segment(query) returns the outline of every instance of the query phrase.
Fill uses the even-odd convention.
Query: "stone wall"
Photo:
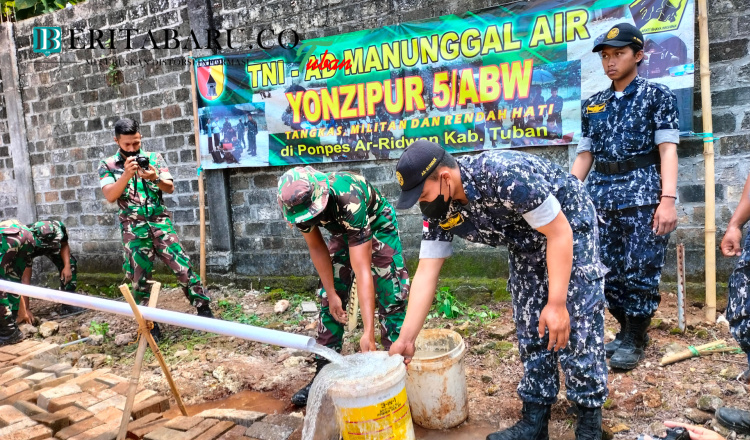
[[[16,216],[18,202],[16,192],[16,184],[13,171],[13,161],[10,154],[10,136],[8,130],[8,126],[5,99],[3,92],[3,80],[0,74],[0,218],[11,218]]]
[[[96,170],[99,159],[116,152],[111,125],[121,115],[141,121],[145,149],[162,153],[176,179],[176,192],[165,199],[174,216],[180,238],[196,263],[199,233],[197,193],[189,70],[181,64],[120,67],[111,74],[108,62],[92,65],[84,61],[114,56],[121,62],[134,59],[181,60],[187,56],[187,50],[98,50],[67,51],[47,58],[30,50],[32,27],[61,25],[85,28],[140,28],[133,45],[139,48],[146,28],[178,27],[181,35],[188,35],[194,11],[188,5],[192,0],[91,0],[69,9],[16,23],[20,79],[28,142],[39,218],[61,218],[70,228],[73,251],[78,254],[83,270],[120,272],[122,260],[115,206],[106,202],[100,192]],[[275,200],[276,180],[287,168],[215,170],[228,176],[231,230],[208,231],[209,269],[232,276],[307,275],[314,273],[302,237],[283,222]],[[750,3],[743,0],[716,0],[710,2],[711,52],[715,132],[723,137],[716,145],[717,243],[738,200],[745,177],[750,170],[746,143],[750,138],[750,107],[747,103],[750,35],[744,27],[750,16]],[[250,28],[249,32],[236,34],[236,43],[244,45],[243,35],[255,36],[262,29],[296,29],[303,40],[492,6],[493,1],[407,0],[286,0],[280,1],[198,0],[205,2],[215,28]],[[703,148],[701,140],[686,140],[679,146],[680,166],[678,211],[680,226],[672,238],[666,277],[674,277],[674,246],[678,241],[687,244],[689,275],[697,281],[703,280]],[[450,273],[483,276],[506,274],[505,251],[459,242],[459,251],[449,264]],[[375,183],[392,201],[398,193],[393,175],[395,160],[319,165],[322,171],[345,169],[360,172]],[[2,217],[14,215],[11,162],[7,155],[5,131],[0,141],[0,210]],[[399,216],[402,241],[412,264],[418,250],[421,221],[415,208]],[[563,166],[569,166],[574,158],[574,147],[525,149],[549,158]],[[235,235],[230,258],[217,259],[211,236]],[[718,257],[720,280],[725,280],[733,261]],[[701,131],[700,93],[695,94],[695,131]],[[695,75],[696,91],[700,91],[699,76]],[[0,106],[0,128],[4,128],[2,110]],[[37,61],[62,61],[42,64]]]

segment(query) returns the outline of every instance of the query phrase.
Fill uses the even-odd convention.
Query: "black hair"
[[[139,132],[139,126],[138,122],[132,119],[128,118],[121,118],[115,122],[114,127],[114,132],[116,137],[119,137],[121,135],[133,135]]]
[[[556,86],[552,86],[550,90],[551,92],[558,91],[558,87]]]
[[[436,167],[428,177],[429,180],[437,180],[439,176],[438,170],[443,167],[447,167],[450,169],[455,169],[459,166],[453,156],[446,152]]]
[[[633,51],[634,57],[639,52],[644,50],[644,47],[640,45],[635,43],[632,43],[627,46],[628,47]],[[637,66],[640,66],[643,61],[643,59],[637,63]]]

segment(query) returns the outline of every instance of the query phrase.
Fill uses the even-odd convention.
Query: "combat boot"
[[[157,344],[161,341],[162,337],[161,331],[159,326],[157,322],[153,322],[153,327],[150,332],[150,333],[154,340]]]
[[[575,433],[575,440],[602,440],[602,407],[592,408],[584,407],[580,405],[577,405],[577,423]]]
[[[214,318],[212,311],[209,306],[209,303],[205,303],[205,304],[197,308],[197,315],[202,317],[213,318]]]
[[[647,339],[647,331],[651,321],[651,317],[627,317],[627,331],[619,347],[610,360],[610,367],[623,370],[633,370],[645,356],[645,351]]]
[[[486,440],[549,440],[548,429],[548,425],[551,413],[551,405],[547,405],[523,402],[522,419],[514,425],[507,429],[490,434],[486,438]]]
[[[320,373],[323,368],[331,362],[324,358],[317,358],[317,356],[315,360],[316,366],[316,371],[314,376],[312,380],[304,387],[298,391],[292,396],[291,400],[294,405],[298,407],[304,407],[307,405],[308,397],[314,381]]]
[[[14,344],[24,339],[23,335],[20,331],[17,326],[14,318],[10,315],[0,316],[0,346],[9,345]]]
[[[723,426],[742,435],[750,435],[750,411],[746,411],[734,408],[723,407],[716,410],[716,420]]]
[[[620,325],[620,331],[616,335],[615,340],[609,343],[605,344],[605,350],[607,358],[611,358],[614,353],[619,347],[624,336],[627,330],[626,327],[627,322],[625,312],[621,309],[614,308],[609,310],[612,315],[617,321]]]

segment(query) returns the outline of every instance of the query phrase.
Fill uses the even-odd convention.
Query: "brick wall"
[[[11,218],[16,216],[17,212],[16,208],[17,204],[16,185],[13,170],[13,161],[9,153],[10,138],[7,119],[5,99],[2,93],[3,89],[3,80],[0,75],[0,218]]]
[[[120,271],[122,257],[114,205],[107,203],[98,188],[97,160],[115,152],[110,125],[120,116],[129,116],[142,122],[145,149],[163,153],[176,179],[176,192],[166,198],[183,242],[195,261],[199,234],[197,191],[188,68],[181,66],[121,67],[121,83],[112,86],[107,83],[107,66],[68,63],[33,65],[32,60],[78,61],[110,55],[107,50],[69,52],[47,58],[30,52],[30,33],[33,26],[76,25],[82,27],[152,28],[179,27],[181,36],[190,32],[186,0],[119,0],[112,2],[91,0],[73,8],[17,23],[16,30],[23,102],[39,217],[63,219],[68,225],[73,239],[72,246],[82,262],[83,270]],[[716,144],[717,244],[739,197],[745,177],[749,172],[750,109],[748,84],[750,31],[746,30],[750,15],[750,2],[743,0],[710,0],[711,57],[715,132],[723,138]],[[212,0],[213,22],[219,28],[249,28],[249,32],[233,34],[233,39],[242,46],[262,29],[296,29],[304,40],[492,6],[496,2],[481,0],[458,2],[446,0],[298,0],[266,1]],[[275,201],[276,179],[286,168],[228,170],[233,231],[235,238],[233,272],[239,275],[302,275],[314,273],[302,237],[284,224]],[[678,213],[681,226],[672,238],[666,277],[674,273],[674,244],[684,241],[688,254],[688,273],[699,282],[703,276],[703,168],[702,141],[686,140],[679,146],[680,164]],[[457,255],[449,264],[457,273],[488,276],[506,273],[505,251],[459,242]],[[390,200],[395,199],[394,160],[318,166],[323,171],[346,169],[360,172],[374,182]],[[0,213],[4,216],[12,215],[15,201],[10,180],[6,134],[0,141]],[[421,223],[416,208],[399,216],[402,241],[412,262],[418,248]],[[117,50],[117,60],[149,57],[161,60],[187,56],[183,49],[140,51]],[[549,158],[563,166],[569,166],[574,158],[573,147],[525,149]],[[695,130],[701,131],[699,77],[696,73]],[[733,261],[717,257],[721,280],[725,280]],[[139,47],[143,32],[135,38],[134,47]]]

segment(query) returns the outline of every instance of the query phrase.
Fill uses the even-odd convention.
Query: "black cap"
[[[446,153],[442,147],[435,143],[425,140],[418,140],[408,147],[404,152],[398,162],[396,169],[396,176],[402,191],[396,205],[396,209],[407,209],[413,206],[418,200],[421,195],[424,183],[429,176],[437,167]]]
[[[621,47],[633,44],[639,45],[642,49],[644,45],[644,38],[642,32],[634,26],[628,23],[620,23],[611,28],[604,36],[604,39],[593,47],[592,52],[599,52],[607,46],[616,47]]]

